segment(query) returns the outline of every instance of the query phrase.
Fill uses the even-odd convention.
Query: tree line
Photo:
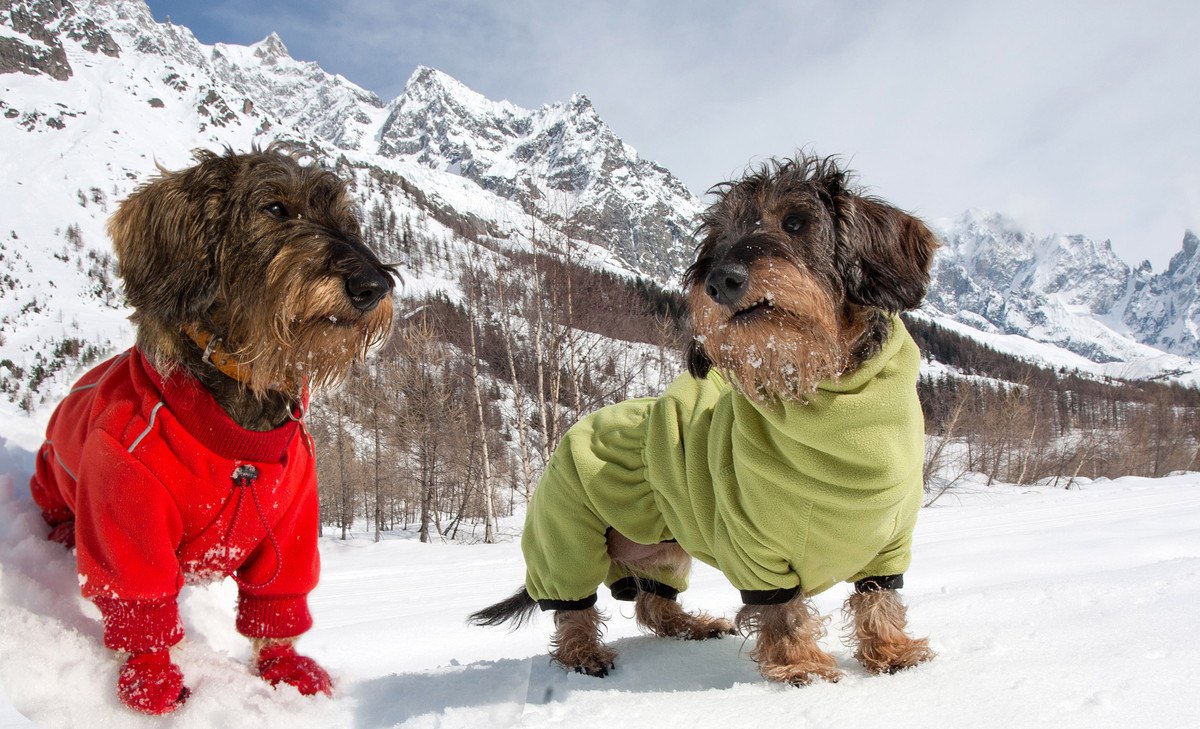
[[[515,250],[464,222],[461,228],[472,233],[472,256],[455,257],[454,249],[405,221],[369,214],[367,236],[395,236],[382,244],[398,246],[408,268],[458,272],[455,297],[440,292],[402,298],[392,340],[353,373],[343,390],[321,396],[306,417],[318,452],[322,521],[343,537],[366,525],[375,539],[389,530],[414,530],[422,542],[441,538],[495,541],[497,520],[528,499],[559,437],[579,418],[600,407],[632,397],[652,394],[682,371],[679,357],[682,308],[680,297],[645,279],[631,279],[580,265],[579,242],[558,231],[531,231],[534,251]]]
[[[935,494],[952,486],[968,473],[982,474],[988,483],[998,481],[1022,485],[1046,481],[1069,488],[1082,478],[1133,476],[1160,477],[1176,471],[1200,470],[1200,391],[1174,383],[1088,376],[1076,371],[1038,366],[1001,353],[925,321],[909,318],[907,323],[927,360],[935,360],[949,369],[941,374],[921,376],[918,387],[929,435],[935,436],[927,449],[926,484]]]

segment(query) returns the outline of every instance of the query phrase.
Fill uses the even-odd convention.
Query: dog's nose
[[[391,291],[391,281],[386,276],[372,269],[362,269],[346,278],[345,289],[354,308],[364,313],[372,310]]]
[[[749,275],[749,268],[739,263],[721,263],[710,271],[705,280],[705,292],[714,300],[720,304],[732,307],[745,293],[748,287]]]

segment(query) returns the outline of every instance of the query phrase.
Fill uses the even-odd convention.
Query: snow
[[[1133,360],[1098,363],[1051,343],[1016,334],[1002,334],[958,321],[926,303],[921,309],[907,313],[908,315],[951,331],[1001,352],[1036,365],[1058,369],[1076,370],[1098,377],[1130,379],[1172,380],[1184,385],[1200,387],[1200,364],[1177,355],[1160,352],[1144,345],[1138,345],[1146,350],[1147,354]],[[1152,357],[1149,352],[1157,352]]]
[[[10,38],[32,47],[38,50],[51,51],[50,46],[44,42],[33,38],[27,34],[16,30],[7,26],[0,26],[0,38]]]
[[[523,206],[443,168],[447,160],[380,154],[378,136],[401,98],[387,105],[367,91],[312,64],[293,60],[276,35],[251,46],[201,44],[186,27],[156,23],[145,4],[138,0],[82,0],[77,11],[109,32],[122,50],[117,59],[86,51],[79,39],[60,37],[74,74],[61,83],[45,75],[5,74],[0,102],[0,191],[8,217],[0,234],[0,352],[0,376],[9,388],[0,395],[0,418],[21,423],[5,434],[28,448],[38,441],[48,412],[82,370],[72,359],[53,362],[60,367],[34,386],[32,374],[61,342],[78,339],[97,346],[103,356],[132,344],[133,334],[119,289],[105,297],[96,294],[91,260],[113,254],[104,224],[122,199],[162,167],[176,170],[191,164],[190,150],[198,147],[243,149],[279,138],[306,139],[334,158],[345,152],[361,191],[366,189],[371,165],[416,187],[431,207],[480,218],[500,236],[490,242],[496,249],[535,250],[551,241],[564,248],[568,240],[556,215],[590,204],[601,206],[614,185],[595,181],[601,170],[587,166],[611,158],[590,147],[618,144],[629,159],[615,159],[624,172],[621,185],[637,186],[637,191],[614,191],[649,221],[693,219],[699,204],[664,170],[652,168],[612,134],[590,107],[577,131],[572,110],[579,99],[533,111],[486,99],[443,73],[423,66],[413,77],[427,77],[428,84],[410,83],[412,99],[453,105],[460,118],[445,133],[504,178],[534,174],[526,183],[547,188],[538,198],[545,211],[534,219]],[[377,203],[414,227],[421,238],[439,240],[449,256],[404,273],[404,296],[443,292],[454,301],[458,296],[456,260],[495,256],[429,216],[429,210],[390,182],[377,184],[359,198],[365,211]],[[628,278],[641,274],[633,256],[582,240],[570,241],[578,262]],[[542,177],[559,172],[566,165],[598,189],[583,195],[546,186]],[[664,252],[636,253],[650,263],[662,263]],[[514,156],[523,143],[534,158],[519,163]],[[431,111],[414,102],[408,112],[422,118]],[[67,227],[78,231],[79,247],[67,240]],[[108,283],[119,286],[109,257]],[[0,25],[11,38],[21,35]]]
[[[971,487],[944,496],[921,514],[906,590],[913,631],[929,635],[940,657],[934,662],[894,676],[869,677],[839,640],[841,587],[817,597],[817,606],[834,620],[825,645],[847,673],[842,682],[793,689],[759,679],[742,638],[687,643],[639,635],[628,607],[601,596],[601,607],[611,615],[609,638],[620,654],[615,672],[603,680],[563,672],[547,662],[548,616],[518,633],[467,627],[463,619],[471,611],[510,594],[523,577],[518,543],[424,545],[411,538],[322,540],[323,580],[311,598],[316,627],[300,642],[301,651],[320,660],[336,678],[336,695],[329,700],[270,688],[246,669],[250,648],[233,630],[234,586],[229,582],[185,589],[181,604],[188,636],[174,654],[194,692],[185,707],[165,720],[140,717],[119,705],[114,689],[119,660],[102,647],[98,612],[79,596],[73,558],[50,541],[25,488],[33,454],[23,448],[0,442],[0,689],[0,726],[24,726],[18,710],[44,727],[519,727],[645,725],[658,727],[801,726],[874,727],[883,716],[891,727],[1195,727],[1194,688],[1200,675],[1188,635],[1200,595],[1200,474],[1087,482],[1075,489]],[[739,600],[721,574],[700,566],[684,604],[732,615]]]

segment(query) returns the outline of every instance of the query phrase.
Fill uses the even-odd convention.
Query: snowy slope
[[[1146,352],[1127,361],[1122,360],[1095,362],[1064,347],[1016,334],[999,333],[988,328],[976,328],[938,312],[929,305],[908,315],[929,322],[973,340],[990,348],[1029,363],[1058,370],[1077,371],[1100,378],[1114,378],[1132,380],[1169,380],[1200,388],[1200,365],[1192,360],[1146,347]],[[939,362],[922,362],[922,374],[937,374],[944,369]]]
[[[400,264],[408,296],[439,290],[456,299],[457,259],[486,260],[493,255],[447,221],[474,220],[492,236],[490,245],[528,251],[572,237],[575,254],[584,264],[630,276],[649,273],[669,281],[689,250],[685,238],[700,205],[679,182],[617,138],[582,98],[532,111],[487,100],[433,69],[417,69],[402,96],[386,105],[373,94],[313,64],[294,60],[276,35],[250,47],[200,44],[186,27],[156,22],[141,0],[15,0],[0,16],[0,137],[0,331],[0,415],[29,415],[18,429],[35,434],[83,366],[133,341],[103,224],[121,199],[157,169],[186,167],[193,147],[245,149],[281,138],[308,142],[355,183],[353,190],[365,216],[376,208],[425,240],[436,240],[444,255],[419,267],[395,250],[383,253]]]
[[[10,446],[0,457],[0,685],[8,701],[45,727],[465,727],[727,727],[748,726],[877,727],[882,717],[892,727],[1195,727],[1195,690],[1200,672],[1189,637],[1200,595],[1200,474],[1087,483],[1071,491],[996,486],[944,497],[921,514],[906,591],[914,631],[929,634],[940,655],[935,662],[895,676],[871,677],[858,668],[837,638],[842,587],[817,597],[818,606],[835,620],[825,645],[848,675],[842,682],[794,689],[760,681],[741,638],[692,643],[639,636],[627,605],[600,598],[611,619],[609,637],[620,652],[617,671],[604,681],[567,673],[547,664],[548,618],[518,633],[466,627],[465,614],[510,593],[523,577],[518,545],[423,545],[413,540],[322,542],[323,580],[312,598],[315,626],[300,645],[332,670],[338,689],[333,699],[306,699],[291,691],[273,691],[245,669],[249,648],[233,631],[233,585],[186,588],[182,607],[189,638],[175,653],[195,693],[181,712],[163,721],[135,716],[120,706],[112,691],[119,663],[101,645],[97,612],[78,597],[73,559],[47,540],[25,489],[32,454]],[[684,603],[731,614],[738,595],[717,572],[701,567]]]

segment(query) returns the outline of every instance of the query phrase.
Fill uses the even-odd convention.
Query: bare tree
[[[471,375],[479,436],[482,452],[482,496],[484,504],[485,543],[495,542],[495,509],[486,419],[484,410],[476,330],[476,322],[479,317],[478,303],[481,286],[477,269],[473,263],[467,265],[464,275],[467,293],[468,311],[467,327],[469,331]]]
[[[391,394],[388,385],[388,360],[379,356],[368,365],[359,365],[347,388],[347,393],[356,402],[358,419],[368,441],[367,461],[370,493],[363,496],[364,513],[374,526],[374,541],[379,542],[384,528],[385,495],[384,463],[388,456],[389,429],[395,419],[389,408],[392,404]]]
[[[968,473],[964,458],[953,467],[952,475],[947,476],[947,471],[951,470],[947,450],[958,434],[958,430],[968,406],[968,399],[960,393],[940,434],[935,440],[935,446],[931,449],[927,448],[923,468],[922,477],[927,498],[923,505],[930,506],[957,484]]]
[[[407,446],[406,456],[415,479],[419,496],[419,537],[422,542],[432,541],[431,529],[441,534],[437,500],[438,479],[447,454],[444,451],[449,434],[462,424],[462,410],[448,373],[449,352],[430,323],[427,311],[422,311],[417,318],[408,321],[394,336],[397,342],[394,386],[401,395],[401,402],[396,414],[396,428],[401,431],[401,439]]]
[[[533,486],[533,467],[531,455],[529,426],[527,419],[525,390],[518,377],[515,353],[516,346],[515,335],[511,320],[512,316],[508,301],[508,289],[505,279],[505,272],[498,270],[495,280],[499,309],[499,322],[505,346],[505,352],[514,399],[514,427],[518,440],[518,454],[521,470],[523,496],[528,500]]]

